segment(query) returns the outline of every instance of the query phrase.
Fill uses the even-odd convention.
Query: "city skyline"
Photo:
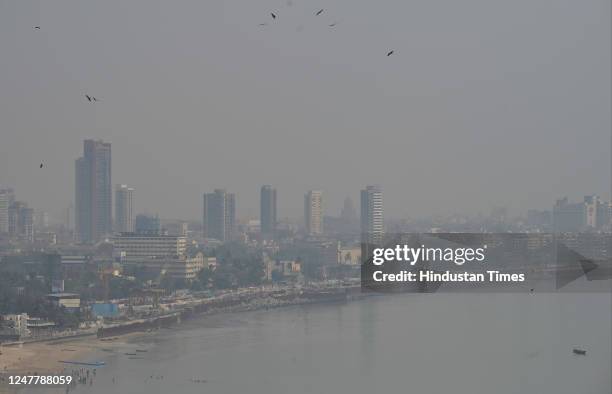
[[[419,218],[430,216],[460,214],[471,216],[475,215],[488,214],[491,210],[501,206],[508,208],[514,214],[518,216],[530,209],[550,209],[552,205],[549,200],[545,205],[525,205],[525,209],[516,207],[516,202],[490,201],[481,209],[462,211],[458,209],[450,209],[430,210],[418,212],[408,204],[403,212],[392,211],[391,217],[398,218],[414,217]],[[237,187],[242,190],[239,197],[247,204],[241,204],[237,216],[241,218],[259,218],[261,213],[261,190],[256,194],[250,189],[245,191],[244,187]],[[156,214],[163,213],[162,217],[189,220],[195,220],[200,215],[197,211],[192,214],[182,214],[173,213],[174,210],[166,206],[154,208],[142,203],[143,208],[138,213]],[[602,187],[592,187],[583,191],[577,190],[572,193],[566,191],[554,196],[553,201],[560,197],[568,197],[572,199],[579,199],[587,195],[595,194],[608,201],[610,193],[605,191],[611,187],[606,185]],[[334,202],[332,212],[340,212],[345,198],[355,199],[358,195],[359,188],[368,182],[363,182],[354,190],[349,190],[332,196],[328,199]],[[287,206],[295,205],[295,201],[289,201],[285,199],[281,199],[278,204],[285,209],[277,209],[277,219],[283,218],[298,219],[303,217],[303,207],[287,213]],[[61,222],[68,208],[74,206],[76,211],[76,200],[69,200],[62,206],[57,206],[49,208],[42,204],[44,212],[51,212],[55,222]],[[304,191],[283,195],[299,200]],[[12,184],[0,183],[0,189],[16,189]],[[25,197],[23,201],[35,201],[38,199]],[[235,184],[236,183],[229,181],[220,185]],[[402,200],[397,196],[393,196],[391,200]],[[259,200],[259,204],[254,206],[253,202]],[[124,177],[119,171],[119,176],[125,181]],[[243,196],[250,196],[253,198],[243,198]],[[603,192],[597,192],[593,189],[601,190]],[[528,201],[531,196],[525,196]],[[200,189],[206,189],[203,185]]]
[[[0,1],[0,390],[101,394],[130,393],[368,394],[612,393],[612,329],[612,0],[415,0],[407,1],[325,0],[322,4],[297,0],[171,1],[164,0],[44,1]]]
[[[328,212],[337,212],[348,194],[355,202],[363,185],[377,183],[384,187],[389,217],[424,216],[454,212],[473,214],[489,212],[494,206],[507,206],[511,212],[548,208],[551,201],[567,194],[572,200],[593,193],[610,200],[610,46],[609,3],[590,0],[569,4],[546,0],[503,2],[382,2],[383,12],[372,12],[371,4],[361,1],[336,0],[327,6],[324,14],[313,20],[309,5],[300,2],[282,9],[274,26],[259,27],[262,5],[241,1],[232,4],[190,3],[182,7],[158,1],[156,8],[141,0],[126,5],[113,0],[99,4],[6,2],[0,15],[0,35],[5,71],[0,77],[0,118],[3,122],[0,149],[0,184],[19,190],[21,198],[58,218],[73,200],[72,159],[78,156],[82,138],[102,139],[113,143],[113,182],[129,184],[139,192],[139,211],[187,219],[200,217],[201,194],[217,186],[233,190],[240,199],[239,217],[258,217],[260,184],[274,184],[282,196],[278,205],[278,217],[302,217],[302,193],[313,188],[325,191]],[[142,8],[153,21],[144,33],[133,28],[133,20],[141,17]],[[319,26],[326,17],[342,19],[333,29]],[[88,102],[84,94],[96,96],[100,101]]]
[[[568,210],[575,216],[583,205],[587,210],[594,211],[589,206],[593,205],[596,212],[597,219],[593,218],[592,212],[589,218],[584,218],[585,224],[593,226],[592,223],[602,223],[601,212],[606,211],[609,203],[612,212],[612,202],[603,198],[597,194],[581,193],[578,197],[565,195],[561,196],[542,209],[529,208],[511,216],[506,207],[495,206],[488,212],[480,212],[476,215],[461,213],[449,213],[447,217],[459,216],[476,218],[480,216],[497,215],[497,211],[502,210],[507,217],[515,219],[523,218],[529,222],[531,215],[553,215],[561,204],[566,206],[563,212]],[[269,216],[269,224],[262,227],[270,226],[274,231],[279,223],[286,221],[303,225],[308,234],[307,214],[306,207],[308,196],[313,192],[319,195],[319,201],[323,192],[319,190],[311,190],[302,195],[304,201],[302,215],[290,216],[278,216],[276,209],[277,202],[276,195],[276,189],[269,185],[262,185],[260,189],[260,209],[257,215],[240,216],[237,212],[236,193],[227,193],[233,206],[232,219],[233,226],[250,220],[258,219],[261,225],[264,214]],[[105,233],[132,232],[137,231],[139,217],[155,220],[160,226],[160,217],[158,213],[153,214],[147,210],[135,210],[134,189],[124,184],[116,184],[112,201],[111,230]],[[71,202],[66,211],[62,212],[62,217],[50,221],[48,212],[40,209],[29,208],[27,200],[15,198],[15,190],[0,184],[0,232],[10,233],[11,220],[10,211],[12,204],[19,204],[15,209],[21,206],[30,210],[31,221],[35,227],[44,228],[50,225],[61,225],[71,227],[67,221],[75,215],[75,210]],[[351,196],[346,196],[343,202],[343,206],[336,212],[328,212],[321,207],[320,211],[322,224],[324,217],[345,219],[349,211],[354,211]],[[164,220],[177,220],[201,222],[202,218],[193,218],[163,217]],[[384,216],[386,220],[403,220],[407,217]],[[380,185],[368,186],[360,191],[362,200],[364,190],[375,188],[380,189]],[[204,193],[213,195],[218,192],[226,192],[221,188],[216,188],[213,193]],[[82,161],[82,157],[75,161],[77,171]],[[442,218],[446,215],[432,215],[428,218]],[[424,216],[413,218],[421,220],[429,217]],[[77,185],[75,181],[74,193],[77,193]],[[102,141],[85,140],[98,143],[104,143]],[[575,223],[577,219],[570,219],[570,222]],[[261,231],[270,235],[274,232]],[[577,225],[573,224],[571,227],[575,229]],[[71,224],[76,227],[76,222]],[[73,228],[77,234],[77,229]]]
[[[151,215],[152,213],[150,209],[135,210],[133,206],[134,202],[133,197],[133,193],[135,189],[124,184],[117,184],[114,192],[108,186],[111,182],[110,176],[112,165],[112,160],[110,160],[110,149],[111,143],[100,140],[86,139],[82,141],[84,155],[75,161],[75,178],[74,189],[75,197],[74,204],[71,200],[54,221],[55,224],[62,223],[66,224],[66,212],[70,211],[74,217],[74,226],[78,228],[78,185],[79,179],[83,179],[84,175],[79,172],[91,173],[95,168],[88,166],[86,162],[100,160],[101,155],[95,160],[91,158],[96,156],[97,151],[101,152],[107,150],[102,156],[107,155],[103,160],[109,160],[104,165],[104,169],[101,173],[109,172],[108,178],[104,180],[106,187],[102,194],[106,196],[104,205],[112,205],[111,213],[110,226],[111,230],[105,233],[109,234],[113,231],[117,231],[117,221],[123,221],[118,202],[118,198],[121,191],[129,193],[129,203],[126,207],[127,211],[132,218],[130,223],[130,218],[126,219],[129,232],[135,228],[135,218],[136,214],[144,214]],[[234,220],[258,219],[262,220],[264,208],[271,224],[264,224],[264,227],[271,225],[274,230],[277,223],[281,220],[296,220],[305,224],[304,204],[302,210],[301,214],[287,215],[278,214],[277,201],[276,195],[277,191],[276,187],[264,184],[260,186],[259,197],[259,208],[257,212],[250,210],[245,214],[244,211],[240,212],[235,206]],[[4,185],[0,184],[0,225],[8,226],[8,209],[11,199],[14,199],[14,189],[8,185]],[[471,216],[486,215],[498,209],[502,208],[508,212],[508,206],[501,205],[490,202],[490,210],[481,210],[476,213],[452,212],[438,212],[430,214],[429,216],[460,215]],[[556,197],[556,201],[563,198],[569,198],[569,200],[574,200],[591,196],[596,196],[603,201],[610,201],[601,195],[589,191],[572,195],[566,193]],[[543,207],[537,207],[529,206],[527,209],[512,213],[517,217],[524,216],[530,211],[535,209],[544,210],[551,210],[554,206],[554,201]],[[337,208],[334,213],[328,212],[322,216],[335,216],[337,212],[342,216],[342,212],[346,207],[347,199],[352,200],[350,192],[343,200],[343,206]],[[197,216],[202,216],[202,211],[200,214],[188,217],[164,216],[165,219],[178,219],[192,221],[197,220]],[[404,219],[408,216],[396,215],[389,215],[388,218],[395,219]],[[46,215],[46,219],[48,222],[48,211],[42,210],[37,207],[37,211]],[[425,214],[420,216],[416,215],[413,218],[425,218],[429,215]],[[107,207],[103,216],[107,217],[109,211]],[[161,210],[158,210],[153,214],[158,215]],[[92,187],[95,186],[87,181],[86,183]],[[236,193],[232,193],[233,198],[236,199]],[[222,188],[217,188],[214,190],[222,190]],[[84,159],[87,155],[89,159]],[[27,202],[27,199],[21,199]],[[5,209],[1,208],[6,205]],[[263,222],[267,222],[264,218]]]

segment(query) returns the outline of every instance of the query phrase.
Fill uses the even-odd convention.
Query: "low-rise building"
[[[159,275],[166,275],[175,279],[190,280],[195,279],[198,273],[209,263],[208,258],[204,258],[203,254],[200,252],[193,257],[181,256],[162,258],[157,258],[143,259],[127,263],[127,265],[136,265],[150,272],[154,272]]]
[[[170,235],[144,234],[124,233],[113,238],[113,254],[122,265],[137,265],[149,271],[154,271],[161,275],[166,275],[176,279],[193,280],[204,267],[214,268],[216,264],[216,258],[207,258],[200,252],[191,257],[187,256],[187,241],[185,236]]]
[[[213,271],[217,268],[217,261],[216,257],[204,257],[204,268],[207,268]]]
[[[338,246],[338,263],[348,265],[361,265],[361,246],[352,246],[342,247]]]
[[[51,335],[56,329],[56,323],[40,318],[32,317],[28,317],[27,322],[27,328],[31,334],[32,337],[43,337]]]
[[[279,260],[265,259],[265,274],[267,280],[273,280],[275,275],[283,278],[296,277],[301,273],[301,264],[299,261],[287,260]]]
[[[185,236],[127,233],[123,233],[112,239],[113,243],[114,255],[121,256],[121,262],[128,263],[151,259],[160,259],[172,257],[184,256],[186,252],[187,242]]]
[[[24,313],[25,314],[9,314],[0,316],[0,341],[4,341],[19,340],[30,335],[30,331],[27,327],[28,315]]]
[[[69,310],[78,310],[80,307],[80,295],[73,293],[53,293],[46,296],[48,300],[52,302],[56,306],[63,307]]]

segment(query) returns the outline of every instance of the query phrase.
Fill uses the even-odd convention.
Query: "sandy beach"
[[[80,359],[90,352],[95,350],[97,340],[94,338],[86,338],[73,341],[31,343],[22,345],[4,346],[0,346],[0,371],[4,372],[17,373],[37,372],[39,373],[52,373],[61,371],[66,365],[59,362],[59,360],[71,360]]]
[[[80,361],[89,362],[99,360],[105,353],[102,349],[114,351],[127,345],[127,339],[141,333],[134,333],[111,339],[100,340],[95,337],[90,337],[44,342],[39,342],[8,346],[0,345],[0,373],[26,374],[30,372],[35,373],[57,373],[70,366],[59,361],[63,360]]]

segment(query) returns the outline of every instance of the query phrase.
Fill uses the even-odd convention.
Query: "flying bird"
[[[323,14],[324,9],[321,9],[314,15],[319,16],[322,12]]]
[[[278,17],[273,13],[271,13],[272,18],[275,19]]]
[[[328,25],[329,27],[333,27],[336,26],[337,23],[333,23]]]
[[[85,95],[85,96],[89,102],[92,102],[92,97],[86,94]]]
[[[386,56],[387,56],[387,57],[392,55],[394,52],[394,50],[392,50],[388,52]]]
[[[40,30],[42,28],[39,26],[35,26],[34,29],[36,29]]]

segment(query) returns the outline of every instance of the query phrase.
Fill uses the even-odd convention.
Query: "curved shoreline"
[[[129,321],[124,323],[100,328],[97,334],[93,332],[79,334],[70,337],[41,339],[19,344],[0,345],[0,387],[2,387],[2,377],[7,375],[42,373],[56,374],[66,369],[66,365],[58,362],[63,359],[91,362],[95,359],[105,357],[103,351],[114,351],[122,347],[129,345],[128,340],[140,337],[158,329],[172,327],[184,319],[196,319],[216,314],[245,312],[280,308],[290,306],[345,301],[349,301],[359,297],[349,296],[344,292],[313,292],[304,297],[300,297],[295,294],[279,296],[249,297],[231,296],[232,302],[225,300],[202,300],[202,302],[184,306],[168,315],[179,316],[178,320],[172,320],[165,324],[158,322],[159,317]],[[139,321],[146,324],[133,325]]]

